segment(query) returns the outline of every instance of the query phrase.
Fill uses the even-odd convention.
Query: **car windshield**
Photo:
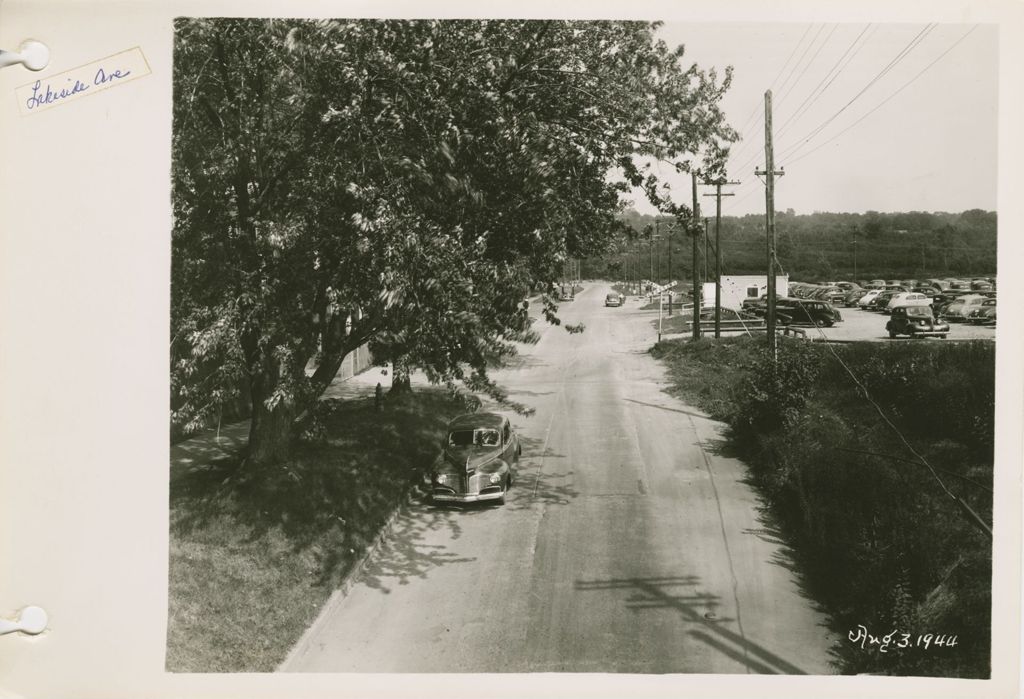
[[[474,430],[458,430],[454,431],[449,434],[448,443],[451,446],[469,446],[473,445],[486,446],[496,446],[500,444],[500,435],[498,431],[494,429],[485,428]]]
[[[908,316],[921,317],[931,317],[932,313],[927,307],[913,306],[906,308],[906,312]]]

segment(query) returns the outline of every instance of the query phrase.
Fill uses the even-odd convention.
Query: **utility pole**
[[[770,89],[765,92],[765,171],[755,170],[755,175],[766,175],[766,247],[768,275],[767,280],[767,340],[769,352],[775,357],[777,340],[775,333],[776,323],[776,291],[775,218],[774,189],[775,177],[785,175],[784,170],[775,171],[774,166],[774,157],[772,135],[772,93]]]
[[[654,274],[654,255],[653,253],[654,241],[657,236],[654,232],[651,232],[649,247],[650,263],[650,276],[649,278],[652,284],[656,281]],[[655,230],[659,230],[659,222],[656,217],[655,226]]]
[[[673,281],[672,276],[672,248],[673,244],[672,233],[674,222],[669,222],[667,236],[668,244],[668,283],[671,285]],[[668,315],[672,316],[672,286],[670,286],[669,293]]]
[[[721,208],[721,197],[726,196],[734,196],[733,193],[722,193],[722,185],[728,185],[733,186],[741,183],[738,181],[728,181],[723,178],[713,181],[705,181],[704,184],[716,186],[715,194],[708,194],[704,196],[714,196],[716,200],[716,216],[715,239],[715,277],[716,281],[715,296],[715,338],[721,338],[721,263],[720,240]]]
[[[706,280],[708,277],[708,246],[709,238],[708,234],[709,226],[709,218],[705,217],[704,220],[704,248],[703,271],[703,276],[702,278]]]
[[[693,223],[692,238],[693,278],[692,286],[693,290],[692,340],[699,340],[701,336],[700,323],[702,290],[698,264],[698,243],[700,220],[699,202],[697,191],[697,171],[691,172],[692,182]]]

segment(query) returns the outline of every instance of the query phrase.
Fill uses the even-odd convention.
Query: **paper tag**
[[[95,94],[150,74],[151,70],[140,48],[135,47],[100,60],[51,76],[37,79],[15,89],[21,114],[30,114],[68,103],[89,95]]]

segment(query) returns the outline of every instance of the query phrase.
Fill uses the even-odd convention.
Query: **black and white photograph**
[[[166,671],[173,673],[547,673],[851,675],[987,679],[991,673],[994,436],[998,289],[1017,282],[997,265],[999,31],[986,23],[765,22],[509,19],[345,19],[178,17],[174,22],[173,70],[168,621]]]

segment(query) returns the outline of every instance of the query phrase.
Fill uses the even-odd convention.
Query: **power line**
[[[979,25],[975,24],[963,35],[941,54],[932,61],[928,65],[872,109],[841,131],[812,149],[794,158],[791,162],[796,162],[807,157],[826,145],[833,143],[840,137],[861,122],[903,91],[907,87],[914,82],[970,35]]]
[[[782,102],[792,91],[802,78],[809,68],[814,62],[823,49],[828,43],[832,35],[836,30],[839,24],[834,24],[829,33],[804,67],[799,75],[785,92],[780,96],[779,101]]]
[[[784,121],[779,130],[779,136],[799,119],[821,96],[859,52],[867,42],[866,38],[851,55],[849,54],[870,29],[876,29],[877,25],[867,24],[840,57],[807,96],[791,116]],[[847,56],[850,55],[849,60],[843,63]]]
[[[937,25],[933,23],[928,25],[923,29],[880,71],[852,98],[830,117],[796,143],[785,150],[779,157],[787,157],[793,152],[805,144],[825,128],[863,95],[869,89],[896,66],[920,44]]]
[[[801,64],[804,58],[817,41],[818,38],[826,25],[823,23],[818,29],[805,49],[793,67],[786,79],[779,85],[778,89],[781,93],[785,88],[790,79]],[[793,83],[794,86],[799,79],[799,76]]]
[[[779,78],[785,70],[793,56],[794,56],[808,33],[815,24],[809,24],[799,40],[792,50],[781,68],[771,84],[773,89]],[[761,105],[760,100],[755,106],[750,115],[745,121],[744,125],[740,130],[741,133],[750,126],[753,119],[761,113]]]

